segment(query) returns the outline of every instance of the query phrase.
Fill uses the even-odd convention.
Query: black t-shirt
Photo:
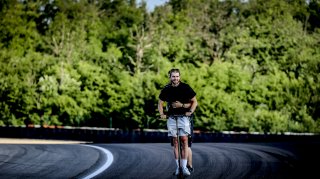
[[[181,81],[177,87],[174,87],[170,84],[166,85],[161,91],[160,96],[159,94],[159,99],[167,102],[168,110],[168,115],[181,115],[186,113],[186,112],[190,110],[187,108],[172,108],[171,103],[176,101],[180,101],[182,103],[189,103],[193,97],[197,96],[196,95],[195,91],[187,84],[182,82]]]

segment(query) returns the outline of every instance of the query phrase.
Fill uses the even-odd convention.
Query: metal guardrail
[[[133,130],[124,130],[112,128],[82,127],[60,126],[0,126],[0,137],[11,138],[23,138],[42,139],[75,140],[96,142],[101,143],[165,143],[170,141],[167,135],[167,130],[159,129],[147,129],[141,130],[137,129]],[[306,133],[280,133],[276,134],[266,133],[253,133],[229,131],[217,132],[210,132],[194,131],[193,142],[265,142],[280,142],[289,141],[287,142],[296,141],[316,141],[320,142],[320,134]]]

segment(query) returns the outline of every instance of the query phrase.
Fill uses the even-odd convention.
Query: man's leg
[[[182,145],[181,148],[182,149],[181,152],[181,159],[187,161],[188,155],[189,151],[188,153],[189,148],[188,145],[188,137],[186,136],[180,136],[181,144]],[[178,158],[178,141],[176,137],[173,137],[174,153],[176,161]],[[185,161],[185,165],[188,164]],[[183,166],[185,167],[187,166],[185,166]]]
[[[167,121],[168,135],[170,139],[171,146],[173,147],[173,151],[174,157],[177,167],[175,172],[173,173],[176,175],[180,174],[179,173],[179,169],[178,156],[178,145],[177,134],[176,125],[176,121],[169,117],[169,119]]]
[[[173,144],[174,156],[177,161],[178,159],[178,142],[177,137],[172,137]]]
[[[192,152],[191,147],[188,147],[188,154],[187,161],[188,159],[187,163],[187,166],[192,168]]]
[[[186,136],[181,136],[182,146],[182,159],[183,159],[187,160],[188,156],[188,137]]]
[[[187,151],[189,151],[188,142],[188,136],[183,136],[181,137],[182,143],[182,170],[184,175],[190,175],[190,172],[188,168],[187,167],[187,161],[189,152]]]
[[[192,150],[191,148],[193,140],[193,131],[194,123],[193,119],[194,115],[193,115],[189,118],[190,126],[190,135],[188,137],[188,157],[187,168],[189,169],[190,173],[194,171],[192,164]]]

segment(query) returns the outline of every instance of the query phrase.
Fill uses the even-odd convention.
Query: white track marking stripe
[[[113,157],[112,153],[108,150],[101,147],[90,145],[85,145],[83,146],[87,146],[95,148],[100,150],[106,154],[107,156],[107,160],[105,164],[103,165],[97,170],[85,177],[82,179],[88,179],[92,178],[96,176],[105,170],[111,165],[113,161]]]

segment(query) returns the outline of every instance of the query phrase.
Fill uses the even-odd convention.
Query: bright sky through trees
[[[167,2],[169,1],[167,0],[144,0],[147,4],[147,7],[148,11],[153,11],[156,5],[157,6],[161,5]],[[140,3],[142,0],[139,0],[136,2]]]

